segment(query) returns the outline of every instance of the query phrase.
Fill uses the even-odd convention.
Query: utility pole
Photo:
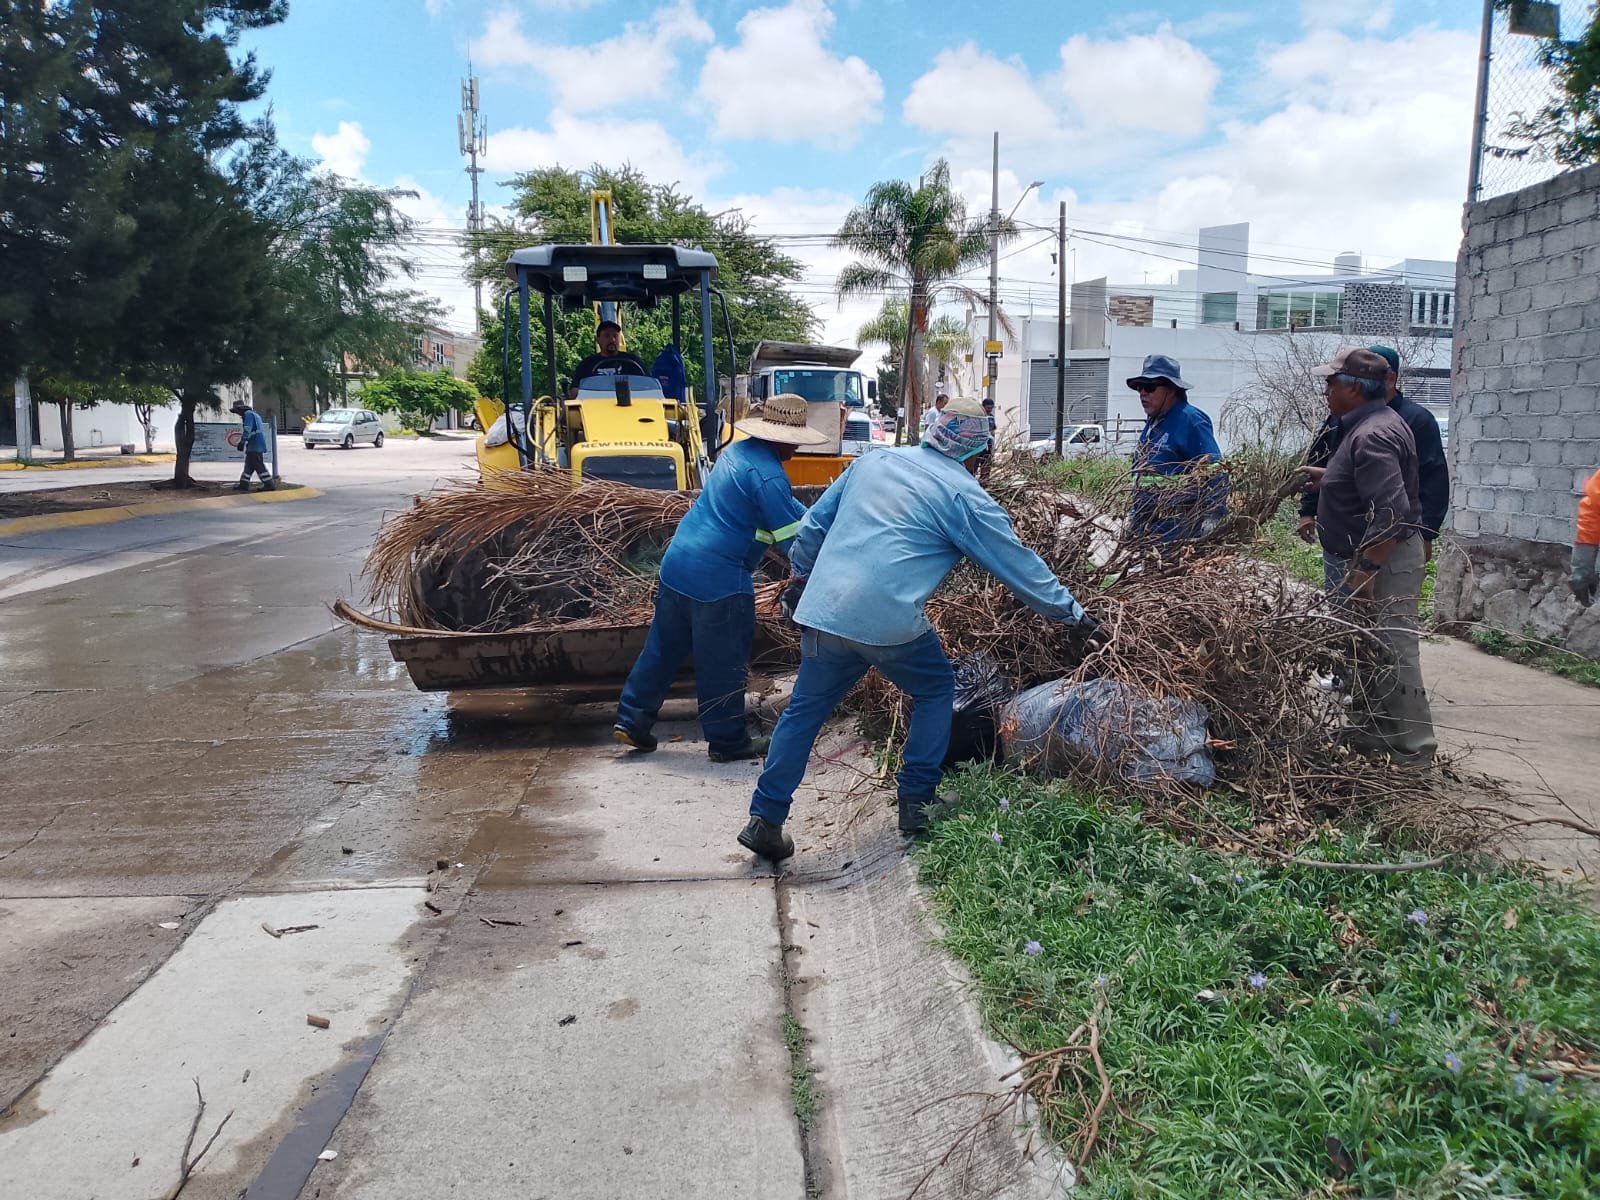
[[[1058,320],[1056,394],[1054,437],[1054,450],[1057,457],[1063,453],[1063,430],[1065,410],[1066,347],[1067,343],[1067,247],[1066,202],[1061,201],[1059,211],[1057,266],[1058,284]]]
[[[479,178],[485,169],[479,166],[479,157],[486,153],[487,122],[480,112],[480,92],[478,79],[473,75],[469,59],[469,76],[461,82],[461,111],[457,116],[459,152],[469,160],[466,170],[471,182],[471,201],[467,222],[469,241],[482,232],[484,224],[483,210],[479,197]],[[482,281],[474,278],[474,330],[481,335]],[[472,258],[476,263],[476,243],[473,242]]]
[[[990,218],[991,257],[988,307],[988,334],[985,348],[986,368],[985,400],[994,401],[999,361],[998,324],[998,279],[999,245],[1001,220],[999,210],[999,135],[997,130],[993,136],[992,196]]]

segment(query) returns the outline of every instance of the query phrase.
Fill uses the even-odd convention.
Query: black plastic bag
[[[943,766],[947,768],[963,762],[997,762],[1001,758],[997,726],[1000,711],[1013,695],[1013,689],[995,661],[988,655],[980,653],[960,658],[952,664],[955,676],[955,687],[950,742]]]

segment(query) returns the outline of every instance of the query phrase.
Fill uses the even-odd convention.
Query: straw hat
[[[809,428],[807,421],[807,401],[801,396],[791,393],[781,393],[771,397],[748,417],[735,423],[736,429],[754,438],[798,446],[821,445],[831,440],[823,433]]]

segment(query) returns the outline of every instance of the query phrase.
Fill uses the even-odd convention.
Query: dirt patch
[[[166,500],[199,498],[230,494],[234,489],[233,485],[207,481],[195,481],[192,486],[180,489],[165,480],[76,486],[0,495],[0,519],[6,519],[68,512],[120,507]],[[277,490],[297,490],[299,485],[280,483]]]

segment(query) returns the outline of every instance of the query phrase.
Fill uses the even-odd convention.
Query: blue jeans
[[[710,602],[698,601],[663,585],[658,588],[654,614],[644,649],[632,669],[619,702],[617,722],[633,732],[648,734],[657,720],[660,707],[684,661],[693,655],[699,718],[711,751],[736,751],[750,740],[745,721],[745,690],[755,625],[754,596],[740,593]]]
[[[820,728],[849,690],[873,667],[913,700],[914,709],[903,753],[903,765],[897,779],[901,798],[931,802],[939,782],[950,735],[954,693],[954,673],[936,634],[931,631],[909,643],[893,646],[868,645],[812,629],[802,630],[802,661],[790,702],[775,728],[766,762],[752,799],[750,813],[778,826],[788,818],[794,791],[799,786]]]

